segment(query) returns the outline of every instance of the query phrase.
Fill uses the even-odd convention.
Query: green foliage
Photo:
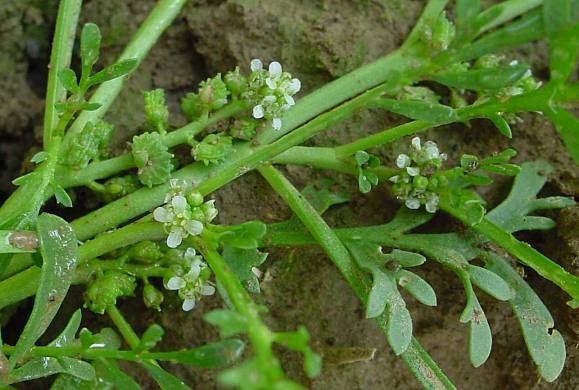
[[[45,331],[52,321],[64,299],[72,281],[74,271],[79,259],[77,240],[71,227],[66,221],[54,215],[44,213],[39,216],[37,226],[38,235],[41,243],[41,251],[43,262],[40,279],[32,311],[26,325],[19,338],[14,351],[10,357],[10,367],[14,368]],[[41,367],[43,362],[29,362],[29,366],[23,372]],[[56,373],[61,367],[60,362],[48,362]]]
[[[100,31],[97,25],[93,23],[88,23],[84,25],[81,35],[80,50],[83,80],[91,75],[93,67],[96,63],[100,55],[101,37]]]
[[[136,285],[135,278],[128,274],[116,271],[106,271],[103,275],[98,277],[88,288],[86,294],[87,303],[89,308],[96,313],[103,314],[108,307],[116,304],[118,298],[125,296],[129,296],[133,295]]]
[[[95,124],[88,122],[80,133],[76,134],[71,141],[71,150],[64,156],[63,163],[77,169],[85,168],[91,161],[97,160],[105,155],[107,146],[110,142],[114,130],[114,126],[102,120],[98,120]]]
[[[150,187],[167,182],[174,167],[171,160],[173,156],[168,150],[167,146],[163,142],[161,135],[158,133],[145,133],[141,135],[133,137],[132,150],[132,154],[136,165],[139,169],[138,174],[139,179],[143,185]]]
[[[371,155],[364,151],[359,151],[355,153],[355,158],[358,169],[358,185],[360,192],[367,193],[371,191],[372,187],[378,185],[378,176],[370,170],[371,168],[375,168],[380,165],[380,161],[378,157]]]
[[[524,77],[528,70],[528,67],[524,65],[508,65],[489,69],[483,69],[455,72],[442,72],[435,75],[434,80],[449,87],[478,91],[497,91],[511,85]]]
[[[379,102],[379,106],[387,110],[407,117],[411,119],[420,120],[424,120],[435,124],[440,123],[446,123],[453,122],[458,120],[458,115],[454,109],[450,107],[436,103],[417,100],[407,100],[381,99]]]
[[[205,165],[218,164],[226,160],[231,155],[233,148],[232,137],[220,134],[209,134],[200,142],[193,143],[191,151],[191,156],[197,161],[201,161]]]

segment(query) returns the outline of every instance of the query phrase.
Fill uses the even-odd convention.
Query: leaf
[[[500,132],[506,137],[510,139],[512,138],[512,132],[509,125],[506,121],[500,114],[497,113],[487,114],[487,118],[490,119]]]
[[[77,76],[73,70],[69,68],[66,68],[59,71],[58,76],[59,80],[66,90],[73,93],[77,93],[80,91],[77,80]]]
[[[92,70],[92,68],[98,59],[101,45],[101,34],[97,25],[93,23],[86,23],[83,27],[81,34],[80,49],[80,53],[82,65],[82,71],[83,79],[89,77]]]
[[[458,0],[456,4],[456,19],[457,29],[456,40],[460,42],[463,45],[469,42],[473,37],[476,32],[474,21],[480,10],[480,0]]]
[[[549,37],[550,53],[550,83],[554,83],[558,85],[564,84],[572,75],[577,63],[577,59],[579,52],[579,22],[574,28],[567,31],[563,31],[559,33],[553,34]],[[575,8],[579,9],[579,5]]]
[[[543,17],[545,29],[550,39],[552,36],[570,29],[574,27],[578,21],[579,11],[577,11],[579,4],[576,0],[550,0],[543,3]]]
[[[358,183],[359,191],[364,194],[368,193],[370,192],[372,188],[372,184],[364,174],[362,170],[360,168],[358,178]]]
[[[95,377],[95,370],[89,363],[76,359],[68,357],[52,358],[54,357],[44,357],[40,358],[35,358],[29,361],[19,368],[12,370],[9,375],[7,383],[16,383],[45,377],[60,373],[65,373],[74,376],[83,380],[92,381]]]
[[[569,153],[577,164],[579,164],[579,119],[570,112],[563,109],[555,109],[549,108],[546,113],[555,125],[557,130],[560,134]]]
[[[123,60],[103,69],[95,74],[89,78],[89,85],[95,85],[104,83],[104,82],[112,80],[116,78],[124,76],[130,73],[135,69],[138,64],[137,59],[126,59],[128,60]]]
[[[65,207],[72,207],[72,201],[70,197],[66,191],[63,187],[57,184],[53,184],[53,190],[57,203],[62,205]]]
[[[107,359],[100,358],[94,362],[95,367],[96,366],[98,374],[102,374],[105,380],[116,386],[116,388],[124,390],[140,390],[141,386],[131,377],[120,369],[119,368],[115,361]]]
[[[522,329],[524,338],[531,357],[536,364],[542,377],[549,382],[554,381],[561,373],[565,364],[566,354],[565,342],[560,332],[554,329],[554,320],[546,307],[538,296],[513,268],[501,257],[490,252],[487,258],[487,268],[503,278],[515,292],[514,298],[509,301]]]
[[[164,334],[164,330],[161,326],[157,324],[153,324],[147,329],[141,338],[139,345],[135,348],[135,352],[139,353],[145,351],[147,351],[155,347],[157,343],[161,340]]]
[[[254,267],[259,267],[267,258],[268,254],[260,252],[256,249],[241,249],[233,247],[229,245],[224,245],[222,255],[224,260],[232,271],[240,281],[244,283],[250,292],[259,293],[259,280],[253,271]]]
[[[186,385],[183,381],[166,371],[159,366],[149,362],[144,361],[139,363],[145,367],[145,368],[157,383],[162,390],[193,390]]]
[[[247,320],[240,313],[230,310],[214,310],[204,315],[204,319],[211,324],[219,328],[220,334],[223,339],[238,334],[246,333],[248,325],[247,324]]]
[[[367,152],[360,150],[355,153],[355,158],[357,165],[361,167],[363,165],[369,161],[369,155]]]
[[[422,255],[417,253],[405,251],[397,249],[393,249],[391,253],[384,255],[392,261],[397,262],[400,266],[405,267],[415,267],[423,264],[427,259]]]
[[[402,287],[422,304],[429,306],[436,306],[437,302],[436,293],[429,283],[427,282],[419,276],[412,272],[403,269],[396,272],[396,277],[398,284]]]
[[[43,151],[36,153],[30,160],[32,163],[39,164],[45,161],[48,157],[49,156],[47,152]]]
[[[49,326],[61,305],[66,295],[72,280],[73,274],[79,259],[78,244],[72,228],[66,221],[54,215],[43,213],[38,217],[37,228],[41,244],[41,251],[43,262],[41,273],[32,311],[27,323],[18,340],[13,353],[10,358],[11,367],[15,367],[20,360],[30,349]]]
[[[469,355],[471,363],[475,368],[484,364],[490,355],[492,344],[492,333],[487,319],[481,306],[475,296],[474,299],[474,305],[471,318],[470,319],[469,342]]]
[[[347,202],[351,200],[351,196],[346,192],[332,179],[320,179],[309,184],[302,190],[302,194],[319,213],[322,214],[327,211],[330,207]]]
[[[458,115],[454,109],[448,106],[443,105],[431,102],[427,102],[416,100],[406,100],[382,99],[378,102],[380,107],[415,120],[423,120],[434,123],[448,123],[456,121],[459,119]]]
[[[438,73],[432,78],[436,81],[449,87],[479,91],[489,90],[496,91],[500,89],[513,84],[524,76],[528,72],[528,67],[524,65],[508,65],[494,68],[473,70],[461,72]]]
[[[469,265],[467,273],[468,272],[471,278],[472,282],[482,289],[482,290],[499,300],[506,301],[512,298],[513,294],[507,283],[499,276],[493,272],[489,271],[484,268],[472,265]]]
[[[220,238],[220,242],[236,248],[249,250],[257,248],[259,243],[265,234],[267,229],[265,224],[260,221],[250,221],[234,226],[229,226],[217,231],[225,233]]]
[[[537,199],[536,196],[547,181],[547,175],[551,173],[553,169],[546,161],[541,160],[534,162],[528,162],[521,165],[521,171],[515,178],[511,191],[505,200],[487,214],[487,218],[492,222],[500,226],[509,233],[525,230],[543,229],[552,228],[555,223],[551,219],[544,217],[532,217],[528,214],[540,209],[553,208],[562,208],[576,203],[570,198],[559,197],[543,198]]]
[[[235,339],[228,339],[188,350],[171,352],[148,352],[146,356],[156,360],[168,360],[204,368],[221,368],[230,366],[238,360],[243,353],[245,345],[241,340]]]
[[[74,341],[80,325],[82,317],[81,309],[77,309],[73,314],[63,331],[53,341],[48,344],[48,346],[53,347],[60,347],[67,346],[71,345]]]
[[[81,107],[82,110],[89,111],[95,111],[102,107],[102,104],[98,103],[94,103],[86,102],[88,103],[84,103]]]
[[[171,161],[173,155],[168,151],[168,147],[164,143],[159,133],[145,133],[141,135],[133,137],[132,152],[135,163],[138,168],[138,176],[141,183],[149,187],[156,185],[162,184],[169,180],[170,174],[174,167]]]
[[[290,349],[300,352],[304,355],[304,370],[309,378],[315,378],[320,374],[322,366],[322,357],[314,351],[312,349],[309,345],[310,340],[310,336],[307,330],[304,326],[300,326],[296,332],[279,332],[274,335],[276,342],[281,344]]]
[[[71,147],[62,159],[62,163],[78,169],[86,167],[92,161],[96,160],[103,155],[105,149],[111,140],[114,129],[114,126],[102,120],[97,120],[94,124],[91,122],[87,122],[82,131],[72,137],[71,143]]]

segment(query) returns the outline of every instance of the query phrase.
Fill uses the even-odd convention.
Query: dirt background
[[[191,0],[133,77],[107,118],[117,126],[116,145],[121,150],[144,123],[141,91],[158,87],[166,89],[172,112],[172,125],[185,123],[178,106],[180,98],[204,78],[240,65],[246,68],[250,59],[277,60],[303,81],[303,94],[398,47],[416,20],[423,6],[423,1],[389,0],[279,0]],[[318,348],[341,354],[341,364],[327,364],[320,377],[312,381],[303,376],[299,355],[279,351],[289,376],[314,389],[408,389],[421,388],[400,359],[395,357],[374,322],[363,319],[364,308],[323,253],[318,248],[273,249],[264,268],[266,279],[262,284],[263,294],[256,299],[270,308],[265,320],[275,330],[290,330],[305,324]],[[568,359],[562,376],[551,385],[540,380],[525,348],[520,329],[508,306],[479,293],[494,334],[493,352],[487,363],[477,370],[471,367],[467,357],[468,328],[457,321],[465,301],[460,282],[435,264],[427,263],[420,272],[436,289],[440,305],[434,308],[417,305],[411,298],[407,301],[414,318],[415,335],[461,389],[579,389],[578,316],[565,305],[565,295],[527,269],[527,279],[551,310],[567,342]],[[3,199],[13,188],[9,182],[20,173],[23,156],[39,145],[47,66],[57,1],[45,0],[1,0],[0,7],[0,195]],[[487,154],[512,146],[519,150],[518,162],[545,158],[557,168],[544,193],[576,196],[579,189],[579,173],[549,121],[538,114],[528,114],[513,128],[514,138],[510,142],[486,121],[474,121],[470,129],[457,124],[428,132],[428,138],[436,140],[454,163],[462,153]],[[210,298],[192,312],[182,313],[177,299],[169,293],[163,312],[145,311],[139,299],[127,300],[120,305],[139,332],[155,321],[167,330],[161,348],[166,350],[197,345],[219,337],[200,317],[203,312],[221,305],[219,297]],[[282,220],[291,215],[288,209],[257,174],[250,173],[214,194],[221,212],[219,222],[227,224],[259,219],[270,222]],[[153,0],[86,0],[81,21],[97,23],[103,32],[103,63],[111,63],[151,8]],[[558,220],[558,229],[547,233],[522,235],[547,255],[577,273],[579,256],[578,207],[551,214]],[[334,226],[370,225],[386,222],[397,206],[387,191],[378,188],[366,196],[356,195],[350,205],[337,207],[326,215]],[[401,122],[402,118],[378,112],[365,112],[310,142],[314,145],[337,145]],[[508,56],[530,63],[538,77],[547,77],[547,44],[540,42],[517,49]],[[299,187],[318,177],[331,177],[356,194],[353,179],[300,167],[286,167],[289,178]],[[215,372],[194,370],[176,366],[170,368],[196,389],[213,389]],[[509,180],[503,180],[483,191],[491,204],[498,202],[509,188]],[[407,140],[376,151],[387,165]],[[95,330],[108,324],[105,318],[88,314],[82,324]],[[81,289],[74,289],[62,316],[66,318],[80,302]],[[458,227],[456,223],[441,215],[432,224],[432,229],[446,230]],[[357,362],[352,356],[376,347],[374,360]],[[135,372],[146,389],[156,386],[131,364],[126,368]]]

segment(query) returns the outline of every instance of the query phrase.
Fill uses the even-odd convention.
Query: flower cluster
[[[425,205],[426,210],[431,213],[436,212],[439,202],[439,197],[436,190],[447,185],[447,181],[446,177],[436,174],[442,163],[447,157],[445,153],[440,153],[436,143],[431,141],[426,141],[423,146],[419,137],[414,137],[411,142],[410,152],[407,154],[399,154],[396,160],[396,166],[402,171],[389,179],[394,183],[393,190],[398,199],[404,200],[406,207],[413,209],[419,209],[421,205]]]
[[[282,123],[281,118],[282,114],[295,104],[293,96],[301,89],[301,83],[299,79],[293,78],[290,73],[282,71],[282,67],[280,63],[275,61],[270,63],[268,70],[263,69],[263,64],[261,60],[257,59],[253,59],[250,64],[251,72],[247,91],[242,96],[253,105],[252,117],[259,119],[265,118],[272,121],[273,128],[277,130],[281,129]]]
[[[201,256],[197,255],[194,248],[188,248],[183,255],[183,261],[182,265],[178,265],[171,268],[170,275],[166,278],[165,287],[169,290],[178,291],[179,297],[183,300],[182,307],[183,311],[191,311],[195,306],[196,302],[200,300],[202,296],[207,296],[215,294],[215,288],[208,280],[212,272],[203,261]]]
[[[201,234],[204,228],[204,224],[212,221],[217,216],[218,211],[215,207],[213,199],[203,203],[203,196],[197,192],[189,191],[187,184],[183,181],[173,178],[170,182],[170,189],[165,198],[165,205],[154,210],[153,215],[155,220],[164,224],[166,232],[168,233],[167,246],[171,248],[176,248],[182,243],[183,239],[191,235],[197,235]]]

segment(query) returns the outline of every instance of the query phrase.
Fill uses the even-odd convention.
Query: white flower
[[[175,195],[162,207],[158,207],[153,211],[153,216],[156,221],[163,223],[168,234],[166,243],[169,248],[176,248],[181,244],[183,239],[190,235],[198,235],[202,233],[204,227],[202,222],[192,218],[191,209],[187,202],[186,198],[182,195]]]
[[[416,198],[410,198],[405,201],[406,208],[407,207],[410,209],[419,209],[420,207],[420,200]]]
[[[293,78],[289,83],[286,88],[286,92],[289,94],[293,95],[297,93],[301,90],[301,83],[299,79],[295,78]]]
[[[406,170],[409,175],[413,177],[416,176],[418,176],[420,173],[420,168],[416,167],[407,167]]]
[[[259,119],[263,118],[265,113],[262,105],[256,105],[253,109],[253,110],[252,114],[255,119]]]
[[[269,73],[271,78],[276,78],[282,75],[282,67],[280,63],[276,61],[274,61],[269,64]]]
[[[408,155],[404,154],[399,154],[396,160],[396,166],[399,168],[404,168],[410,165],[411,161],[410,157]]]
[[[180,289],[180,295],[183,299],[182,309],[185,311],[191,311],[195,306],[197,301],[203,296],[209,296],[215,294],[215,288],[207,282],[203,283],[197,283],[195,287],[182,293]]]
[[[437,210],[439,202],[439,196],[436,194],[432,194],[428,199],[425,206],[427,212],[431,213],[435,213]]]
[[[263,68],[263,64],[261,60],[257,59],[252,59],[250,63],[250,67],[252,72],[256,72],[262,70]]]
[[[421,149],[421,141],[419,137],[414,137],[413,139],[412,137],[411,144],[412,146],[416,151],[420,151]]]
[[[272,122],[272,125],[275,130],[280,130],[282,126],[282,122],[280,118],[274,118]]]
[[[394,183],[397,183],[399,180],[399,176],[397,175],[390,177],[389,180],[390,181]]]

